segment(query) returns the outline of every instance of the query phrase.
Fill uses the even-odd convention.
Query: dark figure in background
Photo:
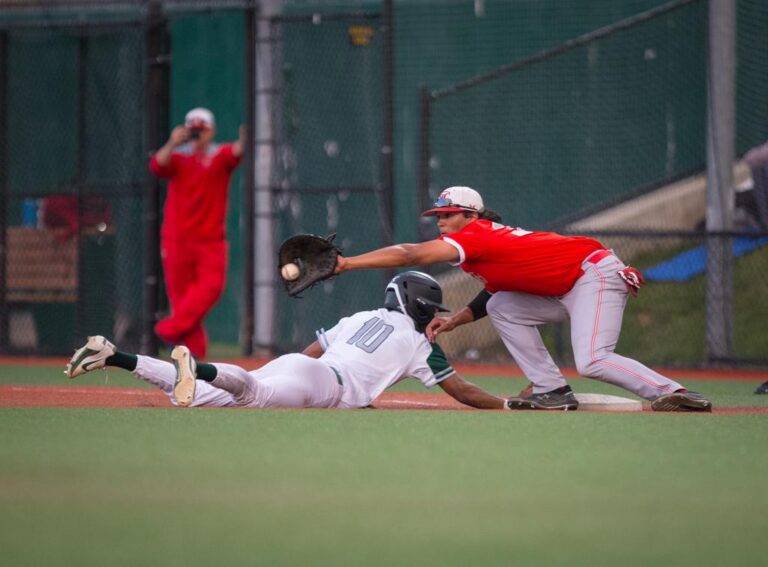
[[[752,149],[745,154],[744,161],[749,165],[753,182],[753,192],[756,208],[756,216],[761,228],[768,231],[768,142],[763,144]],[[755,394],[768,394],[768,380],[755,389]]]
[[[768,230],[768,142],[763,144],[750,150],[744,157],[744,161],[749,165],[753,181],[753,191],[756,207],[756,216],[763,230]]]

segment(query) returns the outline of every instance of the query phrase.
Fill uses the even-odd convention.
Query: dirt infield
[[[690,379],[705,380],[757,380],[764,381],[768,380],[768,370],[735,368],[713,369],[673,369],[655,368],[664,375],[672,376],[678,380]],[[465,376],[522,376],[521,370],[514,364],[457,363],[452,365],[459,373]],[[10,365],[52,367],[64,368],[70,359],[62,357],[0,356],[0,367]],[[237,365],[250,370],[256,369],[269,362],[272,358],[260,357],[251,358],[232,358],[219,360],[215,362],[224,362]],[[576,370],[571,368],[562,368],[563,375],[568,378],[580,377]]]
[[[132,388],[122,388],[98,386],[43,386],[21,385],[0,385],[0,407],[31,408],[168,408],[173,407],[167,397],[160,390]],[[387,392],[378,398],[374,405],[377,409],[400,410],[446,410],[473,411],[473,409],[461,404],[444,394],[411,393],[401,392]],[[722,415],[757,414],[768,414],[768,407],[734,407],[732,408],[715,408],[713,413]],[[648,407],[644,405],[644,411],[650,411]]]

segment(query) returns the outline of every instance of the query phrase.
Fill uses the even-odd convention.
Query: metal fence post
[[[279,111],[279,69],[275,69],[275,52],[278,48],[272,17],[277,13],[279,7],[273,2],[262,3],[257,24],[255,78],[256,83],[254,145],[255,162],[254,215],[258,219],[255,223],[254,270],[254,349],[258,355],[271,352],[275,346],[277,304],[277,286],[275,238],[275,215],[273,199],[273,180],[278,150],[279,127],[276,122]]]
[[[10,312],[6,300],[6,266],[7,250],[6,233],[8,193],[8,155],[7,151],[8,123],[7,119],[8,113],[7,107],[8,101],[7,95],[8,71],[7,59],[8,55],[8,34],[0,31],[0,296],[3,304],[0,308],[0,352],[5,352],[8,346],[9,338],[9,322]]]
[[[78,254],[77,271],[79,275],[77,279],[77,288],[75,308],[75,336],[79,340],[87,334],[85,327],[85,306],[84,299],[88,293],[87,285],[83,276],[85,272],[85,240],[83,232],[84,197],[83,193],[87,177],[87,165],[88,161],[87,148],[88,78],[89,52],[89,43],[85,34],[81,32],[78,37],[77,63],[77,145],[75,191],[75,197],[77,201],[77,211],[78,223],[77,240]]]
[[[394,243],[394,222],[395,216],[394,209],[395,203],[394,199],[393,172],[394,120],[393,107],[394,63],[394,15],[393,0],[385,0],[383,25],[384,39],[383,43],[384,55],[383,59],[384,69],[384,106],[383,129],[383,142],[381,151],[382,163],[382,169],[381,173],[383,198],[385,203],[384,228],[383,233],[385,245],[390,245]]]
[[[381,150],[381,159],[380,186],[383,209],[382,246],[388,246],[394,244],[395,218],[394,171],[394,53],[394,0],[385,0],[382,25],[383,37],[383,62],[384,70],[383,85],[384,89],[383,104],[383,136]],[[393,269],[382,270],[382,288],[388,283],[397,272]]]
[[[145,90],[145,149],[150,153],[161,146],[168,134],[170,55],[170,38],[167,20],[163,14],[161,2],[151,1],[148,6],[145,32],[147,71]],[[158,344],[154,331],[154,324],[157,316],[160,275],[159,238],[160,210],[160,181],[147,171],[144,200],[145,253],[144,272],[144,299],[142,324],[141,353],[152,355],[157,354]]]
[[[419,177],[418,200],[419,210],[422,211],[427,209],[429,205],[430,164],[430,131],[431,109],[431,94],[426,86],[420,86],[419,136]],[[418,232],[420,239],[425,240],[429,238],[427,233],[426,224],[421,221],[418,226]]]
[[[734,0],[717,1],[710,0],[709,9],[708,104],[707,121],[707,201],[706,222],[707,226],[706,319],[706,352],[709,361],[728,358],[732,355],[733,297],[733,270],[732,237],[721,233],[733,229],[734,198],[733,180],[735,104],[735,40],[736,12]]]
[[[241,355],[250,357],[253,353],[255,321],[254,309],[255,305],[254,289],[255,275],[255,174],[255,136],[257,131],[256,124],[256,48],[258,16],[258,6],[251,2],[246,10],[245,17],[245,82],[246,86],[245,97],[245,120],[247,136],[244,152],[243,197],[243,209],[241,213],[241,236],[243,240],[243,308],[241,312],[241,328],[240,337]]]

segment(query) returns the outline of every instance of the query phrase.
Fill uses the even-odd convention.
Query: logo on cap
[[[424,216],[435,215],[439,213],[446,213],[468,211],[481,213],[484,209],[484,204],[482,198],[479,193],[470,187],[462,186],[454,186],[443,190],[433,204],[432,208],[421,214]]]

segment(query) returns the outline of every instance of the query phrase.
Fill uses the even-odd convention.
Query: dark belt
[[[592,253],[587,257],[584,261],[589,263],[596,264],[600,262],[600,261],[608,256],[612,255],[612,251],[605,249],[599,250]]]

